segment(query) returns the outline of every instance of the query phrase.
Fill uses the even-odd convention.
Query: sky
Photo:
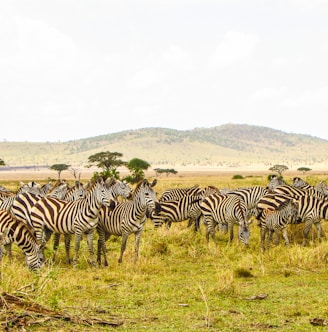
[[[171,0],[55,0],[0,0],[0,101],[1,123],[0,141],[62,142],[140,128],[156,127],[186,130],[200,127],[208,128],[229,123],[264,126],[290,133],[304,134],[328,139],[328,129],[326,124],[328,105],[328,0]]]

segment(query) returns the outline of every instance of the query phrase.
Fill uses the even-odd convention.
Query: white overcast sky
[[[139,0],[132,1],[116,0],[0,0],[0,100],[1,122],[0,140],[41,142],[50,141],[64,141],[147,127],[159,127],[183,130],[199,127],[211,127],[229,123],[260,125],[292,133],[306,134],[328,139],[327,113],[328,109],[328,0],[322,0]]]

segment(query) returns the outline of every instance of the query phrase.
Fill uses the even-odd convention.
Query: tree
[[[165,173],[167,177],[168,176],[170,175],[168,174],[176,174],[179,172],[174,169],[169,169],[155,168],[154,170],[157,177],[160,173],[161,174]]]
[[[54,165],[50,166],[50,169],[54,170],[58,172],[58,180],[60,180],[60,178],[61,172],[67,170],[70,166],[71,165],[63,164],[52,164]]]
[[[125,179],[130,183],[137,183],[143,179],[145,175],[144,171],[148,169],[151,166],[148,162],[138,158],[132,158],[126,165],[129,170],[131,173],[131,175],[126,177]]]
[[[95,166],[102,169],[103,170],[99,175],[96,171],[94,175],[95,176],[102,176],[105,180],[110,177],[113,177],[118,178],[120,173],[116,170],[119,166],[126,165],[126,162],[120,159],[123,155],[122,153],[116,152],[111,152],[107,151],[105,152],[100,152],[95,154],[88,157],[88,162],[90,163],[86,166],[88,167]]]
[[[0,166],[5,166],[5,162],[1,159],[0,160]]]
[[[288,167],[286,165],[282,165],[276,164],[278,165],[275,165],[268,169],[271,171],[278,173],[280,177],[282,177],[282,173],[287,170],[288,170]]]
[[[297,169],[299,171],[303,173],[303,175],[307,172],[311,171],[311,169],[307,167],[301,167]]]

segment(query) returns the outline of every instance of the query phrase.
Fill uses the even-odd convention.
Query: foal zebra
[[[22,250],[25,255],[26,263],[30,270],[36,270],[40,268],[42,264],[41,258],[39,254],[39,246],[36,239],[34,235],[25,223],[18,220],[13,217],[8,211],[4,210],[0,210],[0,223],[1,245],[4,245],[11,261],[12,259],[12,253],[11,246],[13,241]]]
[[[68,202],[51,197],[44,197],[37,202],[31,209],[31,222],[36,234],[37,239],[41,244],[42,255],[44,250],[45,245],[53,232],[63,234],[75,234],[75,253],[73,263],[77,263],[80,246],[80,242],[84,233],[87,233],[87,240],[90,256],[90,262],[94,265],[93,236],[93,230],[97,227],[99,210],[101,209],[102,204],[106,205],[110,205],[110,193],[109,188],[102,179],[98,179],[89,189],[84,198],[70,202]],[[67,261],[70,262],[69,246],[66,250]]]
[[[123,255],[126,248],[127,240],[130,234],[135,234],[135,261],[137,261],[139,252],[139,244],[140,240],[146,220],[146,209],[153,210],[158,212],[160,208],[156,194],[152,187],[155,187],[156,181],[150,183],[146,180],[142,180],[136,187],[132,195],[132,199],[127,201],[118,203],[113,209],[104,205],[100,211],[99,220],[97,227],[98,235],[99,235],[98,240],[97,261],[101,266],[101,254],[104,254],[104,266],[108,265],[106,253],[106,242],[111,235],[122,236],[121,250],[118,262],[122,262]]]
[[[285,241],[285,244],[288,245],[289,241],[287,231],[287,225],[291,223],[295,223],[297,219],[298,213],[298,204],[293,201],[293,199],[288,199],[280,205],[280,206],[273,210],[268,209],[264,210],[261,216],[260,220],[259,225],[261,229],[261,242],[262,250],[265,251],[265,241],[266,233],[268,233],[268,242],[270,242],[273,232],[281,232]]]
[[[206,227],[206,238],[208,242],[210,234],[214,241],[215,237],[215,230],[217,225],[222,224],[227,225],[230,230],[230,238],[229,236],[230,243],[233,239],[233,228],[234,224],[239,224],[238,228],[239,238],[244,245],[248,246],[250,234],[249,223],[247,219],[247,205],[243,199],[236,195],[227,195],[213,194],[203,199],[200,205]]]

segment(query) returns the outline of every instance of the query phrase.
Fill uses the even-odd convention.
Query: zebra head
[[[153,188],[156,185],[157,181],[155,180],[151,183],[150,183],[145,179],[140,182],[139,183],[135,189],[132,197],[133,199],[137,197],[139,197],[140,201],[141,204],[147,207],[150,211],[154,211],[154,214],[157,215],[160,211],[160,206],[156,193]]]
[[[247,247],[249,246],[250,230],[248,221],[243,223],[239,224],[238,231],[239,238],[242,243]]]
[[[124,181],[117,180],[113,178],[112,178],[108,181],[107,179],[106,183],[110,186],[112,193],[112,195],[114,200],[118,197],[116,196],[121,196],[128,199],[132,197],[132,190],[130,186]]]
[[[31,271],[35,271],[39,270],[42,266],[43,258],[42,254],[38,252],[35,252],[31,253],[26,253],[25,256],[25,260],[28,267]]]

